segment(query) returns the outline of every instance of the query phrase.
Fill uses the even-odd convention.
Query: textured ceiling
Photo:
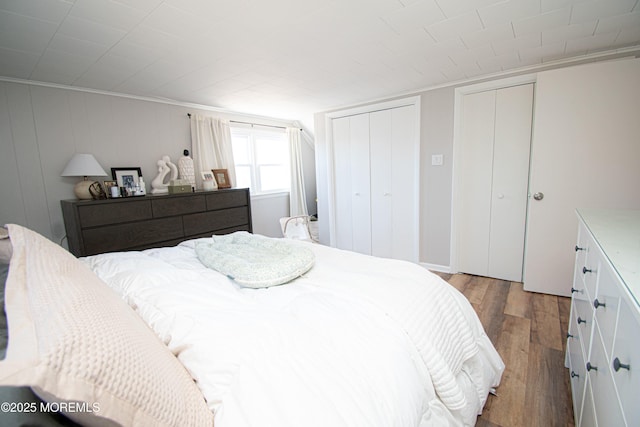
[[[640,0],[75,0],[0,0],[0,76],[201,104],[235,111],[288,119],[305,119],[315,112],[420,89],[597,53],[640,46]]]

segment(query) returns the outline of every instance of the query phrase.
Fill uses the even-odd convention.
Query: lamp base
[[[80,181],[75,185],[74,189],[74,193],[77,198],[83,200],[91,200],[92,196],[88,188],[95,182],[87,179]]]

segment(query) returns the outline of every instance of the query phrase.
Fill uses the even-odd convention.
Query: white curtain
[[[290,146],[291,178],[290,203],[290,216],[308,215],[304,182],[301,140],[301,132],[299,128],[288,127],[286,131]]]
[[[197,188],[202,190],[202,179],[201,172],[216,169],[227,169],[231,185],[235,186],[236,181],[235,166],[233,154],[229,121],[195,114],[191,115],[191,136]]]

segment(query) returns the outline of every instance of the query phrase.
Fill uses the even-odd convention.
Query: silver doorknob
[[[533,196],[534,199],[538,201],[542,200],[544,198],[544,194],[541,192],[536,192]]]

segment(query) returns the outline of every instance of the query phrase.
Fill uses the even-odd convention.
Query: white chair
[[[309,216],[301,215],[302,216],[285,217],[281,218],[280,222],[282,233],[285,238],[314,242],[309,226]]]

